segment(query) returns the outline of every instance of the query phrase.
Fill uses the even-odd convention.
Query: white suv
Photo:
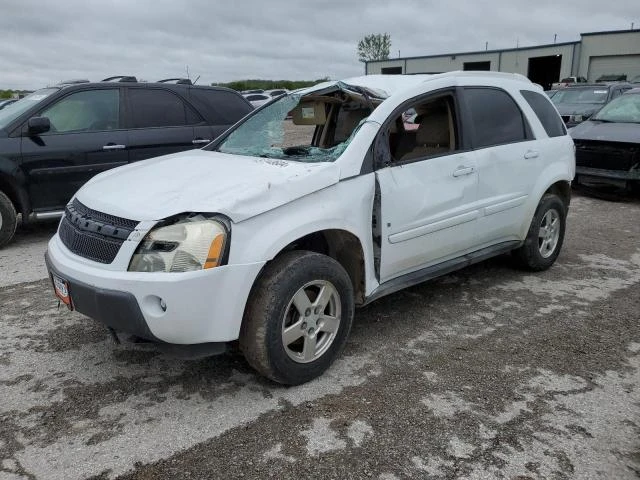
[[[217,353],[235,339],[251,365],[267,377],[289,385],[312,380],[330,366],[345,344],[354,316],[354,309],[387,294],[508,251],[519,264],[534,271],[552,266],[562,246],[575,162],[573,144],[558,113],[540,88],[518,74],[455,72],[440,75],[372,76],[325,83],[289,94],[253,112],[204,149],[165,156],[125,166],[94,177],[72,199],[45,256],[57,295],[64,303],[114,330],[165,343],[198,345],[202,352]]]

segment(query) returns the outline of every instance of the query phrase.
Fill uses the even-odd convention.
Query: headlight
[[[138,247],[130,262],[128,270],[140,272],[184,272],[212,268],[221,265],[224,256],[228,238],[228,230],[224,223],[217,219],[211,219],[201,215],[193,215],[179,220],[174,223],[157,226],[148,233]]]

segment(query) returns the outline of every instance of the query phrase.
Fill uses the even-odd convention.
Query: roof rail
[[[105,82],[130,82],[137,83],[137,80],[135,76],[111,76],[100,81]]]
[[[167,78],[169,79],[158,80],[157,83],[165,83],[174,82],[177,84],[182,84],[191,85],[193,84],[191,80],[190,79],[180,78]]]
[[[65,80],[58,83],[58,85],[69,85],[85,83],[89,83],[90,81],[86,79],[71,79],[69,80]]]

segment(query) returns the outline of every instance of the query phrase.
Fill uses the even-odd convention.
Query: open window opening
[[[222,153],[307,162],[318,162],[335,161],[346,148],[357,131],[371,113],[384,99],[362,89],[341,84],[305,95],[294,93],[285,96],[268,105],[249,118],[226,137],[216,148]]]
[[[402,162],[449,153],[459,149],[453,98],[449,94],[435,98],[431,98],[411,107],[398,116],[390,126],[388,136],[390,153],[392,162]]]

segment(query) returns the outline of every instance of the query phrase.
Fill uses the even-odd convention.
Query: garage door
[[[622,74],[626,74],[629,81],[640,74],[640,55],[619,55],[617,56],[605,56],[591,57],[589,62],[588,81],[594,81],[603,75]]]

